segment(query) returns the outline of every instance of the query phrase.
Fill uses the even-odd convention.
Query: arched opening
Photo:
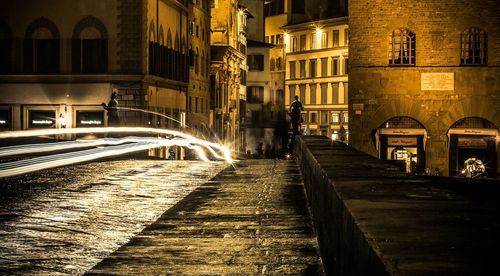
[[[24,43],[24,71],[27,73],[37,73],[46,74],[59,72],[60,54],[60,38],[59,31],[55,24],[46,18],[41,17],[30,24],[26,31]]]
[[[398,116],[390,119],[385,122],[376,130],[374,139],[378,152],[379,158],[383,160],[391,160],[403,167],[404,167],[407,172],[416,173],[423,173],[425,168],[425,147],[427,136],[427,132],[424,126],[416,120],[407,116]]]
[[[486,166],[486,172],[489,177],[495,177],[497,174],[497,143],[496,138],[498,135],[498,128],[491,122],[483,118],[477,117],[466,117],[455,122],[448,131],[447,135],[449,139],[449,175],[454,176],[461,175],[463,169],[467,160],[473,158],[479,159]]]
[[[73,32],[72,49],[72,67],[73,73],[81,73],[85,74],[92,73],[103,73],[107,71],[107,30],[103,23],[98,19],[92,16],[88,16],[80,21],[76,24]]]
[[[0,74],[7,74],[12,72],[12,34],[10,29],[8,25],[4,22],[0,20]]]

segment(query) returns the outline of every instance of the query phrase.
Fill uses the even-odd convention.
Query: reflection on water
[[[5,180],[0,186],[0,225],[0,274],[81,274],[126,242],[135,234],[154,221],[165,211],[200,185],[217,174],[228,163],[220,162],[197,162],[175,161],[127,160],[121,161],[95,163],[55,169],[48,173],[43,171],[32,175]]]

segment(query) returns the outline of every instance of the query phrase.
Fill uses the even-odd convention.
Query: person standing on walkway
[[[295,100],[294,101],[290,106],[289,112],[291,119],[293,134],[294,135],[300,134],[301,114],[301,113],[304,109],[302,104],[299,100],[299,96],[295,96]]]
[[[108,120],[108,126],[113,127],[119,127],[120,125],[120,119],[118,113],[118,102],[116,98],[117,98],[118,94],[116,91],[113,91],[110,100],[108,104],[102,103],[102,105],[107,112]]]

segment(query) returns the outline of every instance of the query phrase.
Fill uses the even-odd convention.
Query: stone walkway
[[[315,236],[301,181],[299,170],[293,161],[249,160],[238,163],[235,168],[226,169],[213,179],[200,187],[162,215],[156,222],[145,229],[125,245],[95,266],[88,274],[107,274],[124,275],[128,274],[159,275],[178,275],[182,274],[211,275],[229,274],[246,275],[264,274],[283,275],[323,275]]]

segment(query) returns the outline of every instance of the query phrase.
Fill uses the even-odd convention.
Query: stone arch
[[[108,36],[107,28],[105,26],[99,19],[93,16],[89,15],[78,22],[75,26],[73,32],[73,38],[80,38],[81,35],[84,30],[90,27],[95,29],[99,32],[101,40],[102,39],[106,39]]]
[[[419,128],[425,129],[425,127],[422,123],[415,119],[409,116],[396,116],[387,120],[378,127],[379,128],[406,128],[421,129]]]
[[[460,175],[469,177],[478,172],[474,169],[468,170],[473,167],[467,166],[472,162],[482,166],[481,174],[485,173],[490,177],[494,177],[497,175],[498,163],[498,151],[497,147],[498,127],[491,121],[481,117],[473,116],[462,118],[454,122],[447,131],[449,155],[448,154],[449,168],[449,175],[453,176]]]
[[[151,21],[149,27],[148,36],[149,34],[149,42],[155,42],[156,40],[155,25],[153,21]]]
[[[164,34],[163,26],[161,24],[159,28],[158,39],[158,43],[161,45],[165,45],[165,41]]]
[[[172,48],[172,34],[170,28],[167,33],[167,46],[168,48]]]
[[[376,129],[384,123],[394,117],[404,117],[402,116],[410,117],[421,123],[423,126],[428,126],[434,118],[428,115],[426,111],[419,102],[411,101],[405,98],[406,99],[399,99],[388,102],[379,106],[371,115],[369,122],[365,122],[369,127],[371,129]]]
[[[49,38],[55,39],[59,39],[60,37],[60,33],[55,23],[54,23],[50,20],[44,17],[40,17],[32,22],[27,28],[25,34],[25,38],[30,39],[32,39],[35,32],[39,29],[46,29],[51,33],[51,37]]]

